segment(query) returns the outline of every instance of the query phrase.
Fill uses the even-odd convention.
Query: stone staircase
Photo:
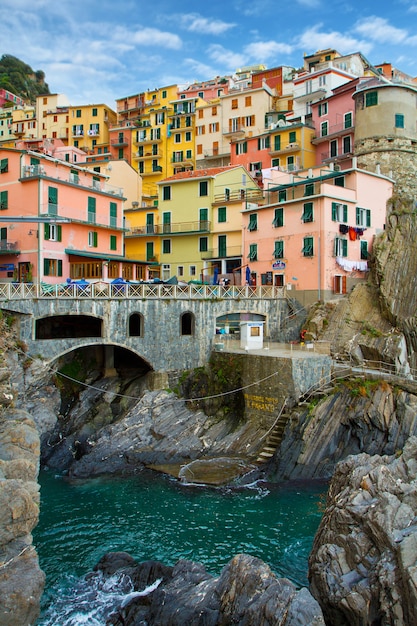
[[[276,421],[267,434],[265,443],[258,455],[256,459],[256,464],[261,464],[270,460],[274,455],[282,440],[286,425],[290,416],[290,412],[286,407],[286,400],[285,400]]]

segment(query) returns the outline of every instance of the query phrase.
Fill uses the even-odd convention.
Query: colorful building
[[[156,230],[160,240],[160,251],[161,279],[167,279],[175,275],[183,281],[197,280],[212,281],[214,275],[230,275],[231,279],[234,273],[242,264],[242,211],[253,194],[259,197],[261,193],[255,182],[242,166],[215,168],[181,172],[160,182],[159,203],[159,223]]]
[[[97,280],[121,277],[129,279],[136,279],[136,265],[142,263],[127,259],[124,253],[123,189],[109,185],[105,175],[87,168],[61,161],[37,152],[8,149],[0,149],[0,212],[1,234],[0,249],[1,261],[0,280],[16,280],[20,282],[61,283],[68,278]]]
[[[352,167],[342,171],[317,167],[293,175],[272,170],[265,194],[265,204],[261,206],[250,206],[244,212],[244,255],[258,284],[272,284],[294,290],[294,295],[304,304],[310,304],[318,300],[328,300],[338,295],[347,293],[357,282],[366,279],[368,270],[368,256],[371,251],[374,236],[383,230],[386,216],[386,205],[393,192],[393,181],[377,172],[373,173],[358,169],[354,160]]]
[[[117,117],[116,112],[106,105],[102,104],[94,104],[90,105],[70,106],[68,111],[69,119],[69,136],[68,141],[69,145],[80,148],[87,154],[99,154],[98,150],[108,152],[109,142],[109,128],[116,123]]]

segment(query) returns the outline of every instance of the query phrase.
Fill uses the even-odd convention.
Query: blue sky
[[[320,49],[335,48],[342,54],[361,52],[373,65],[387,61],[409,74],[417,77],[417,0],[365,1],[351,0],[293,0],[289,4],[276,0],[212,0],[208,2],[181,0],[176,2],[159,0],[0,0],[0,53],[13,55],[27,63],[35,70],[44,70],[51,93],[65,93],[72,105],[104,103],[115,109],[115,99],[150,89],[178,83],[182,85],[231,73],[242,66],[262,63],[268,67],[287,65],[297,68],[302,66],[304,53],[310,54]]]

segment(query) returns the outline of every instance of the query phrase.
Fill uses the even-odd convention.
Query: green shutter
[[[44,276],[49,276],[49,260],[45,258],[44,259]]]
[[[284,242],[282,241],[276,241],[274,245],[274,250],[273,254],[274,258],[278,258],[281,259],[283,258]]]
[[[111,235],[110,238],[110,249],[113,250],[117,250],[117,239],[115,235]]]
[[[44,238],[45,240],[49,240],[50,238],[50,225],[49,223],[45,223],[44,226]]]
[[[61,277],[62,277],[63,273],[63,267],[62,260],[58,260],[57,265],[57,275]]]
[[[343,222],[346,223],[347,223],[348,219],[348,207],[345,203],[343,206]]]
[[[62,227],[61,225],[57,225],[57,241],[60,242],[62,241]]]
[[[1,191],[0,194],[0,210],[4,210],[8,208],[8,191]]]
[[[282,227],[283,225],[283,208],[281,207],[276,209],[275,208],[274,218],[272,223],[274,227]]]
[[[371,212],[368,208],[368,210],[366,210],[366,226],[369,227],[371,226]]]
[[[93,243],[94,247],[97,247],[98,245],[98,235],[97,231],[94,231],[93,238]]]
[[[361,211],[360,207],[356,207],[356,225],[360,225],[361,220],[360,215],[361,217]]]
[[[337,203],[333,202],[332,203],[332,221],[337,221]]]
[[[48,213],[51,215],[57,215],[58,195],[58,189],[53,187],[48,187]]]
[[[0,162],[0,173],[7,173],[8,171],[8,160],[7,158],[5,159],[1,159]]]
[[[274,149],[275,151],[279,151],[281,148],[281,137],[280,135],[276,135],[274,138]]]
[[[304,204],[304,208],[302,216],[302,221],[305,223],[309,222],[313,222],[313,203],[309,202]]]
[[[257,230],[257,214],[254,214],[250,215],[250,222],[249,220],[248,230],[251,231]]]

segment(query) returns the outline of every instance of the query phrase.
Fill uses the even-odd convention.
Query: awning
[[[127,263],[132,263],[146,265],[160,265],[156,262],[153,262],[128,258],[124,256],[95,253],[72,249],[64,249],[65,253],[69,255],[95,259],[105,261],[115,261]]]

